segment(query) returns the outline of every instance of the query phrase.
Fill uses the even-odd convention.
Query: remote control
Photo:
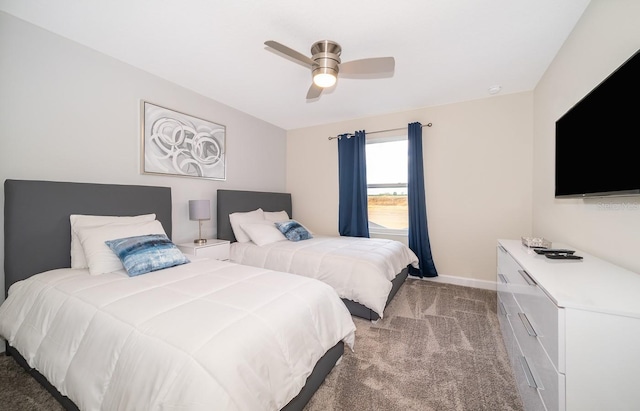
[[[544,254],[547,258],[554,259],[570,259],[579,260],[583,259],[583,257],[572,254],[559,254],[547,253],[549,254]]]
[[[538,254],[574,254],[576,250],[562,249],[537,249],[534,251]]]

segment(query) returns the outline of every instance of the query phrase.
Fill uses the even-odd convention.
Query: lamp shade
[[[210,200],[189,200],[189,220],[206,220],[210,219]]]

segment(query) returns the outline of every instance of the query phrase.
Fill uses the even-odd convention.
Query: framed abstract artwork
[[[226,180],[226,126],[150,103],[146,101],[141,101],[142,137],[142,174],[166,175],[221,180]]]

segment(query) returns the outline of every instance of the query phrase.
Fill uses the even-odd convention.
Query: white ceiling
[[[419,108],[488,97],[489,86],[501,85],[503,94],[533,90],[537,83],[582,14],[590,0],[270,0],[0,0],[1,10],[285,129],[291,129]],[[309,70],[267,49],[263,41],[275,40],[309,56],[312,43],[325,39],[334,40],[342,46],[342,62],[371,57],[395,56],[396,65],[394,77],[379,79],[339,79],[337,85],[313,102],[304,99],[312,78]]]

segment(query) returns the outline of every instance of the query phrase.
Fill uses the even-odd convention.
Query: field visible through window
[[[375,227],[392,229],[408,229],[408,200],[407,195],[368,195],[368,214],[370,229]]]

